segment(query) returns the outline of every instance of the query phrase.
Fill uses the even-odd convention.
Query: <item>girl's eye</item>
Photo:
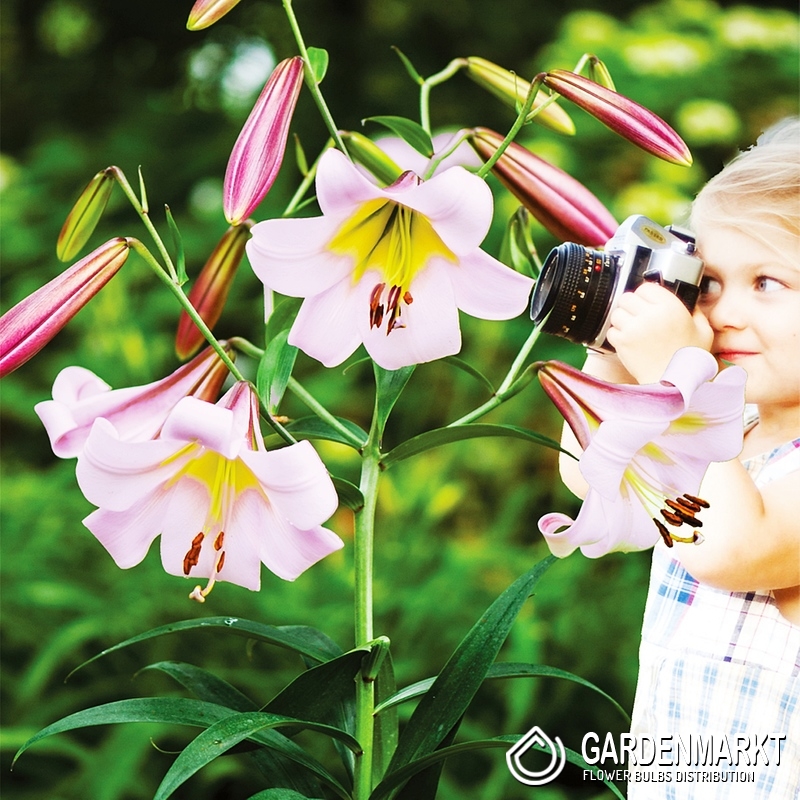
[[[717,297],[721,291],[721,283],[717,280],[709,276],[703,276],[699,285],[701,296],[705,299],[709,299]]]
[[[784,285],[780,281],[765,276],[761,276],[756,279],[755,287],[758,292],[772,292],[784,288]]]

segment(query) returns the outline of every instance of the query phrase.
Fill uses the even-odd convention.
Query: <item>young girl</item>
[[[711,464],[699,493],[711,506],[702,511],[704,541],[700,544],[655,545],[643,628],[639,672],[631,733],[660,737],[723,737],[734,748],[738,736],[750,738],[752,747],[739,755],[738,771],[755,772],[755,783],[679,782],[676,771],[663,785],[631,781],[628,799],[701,800],[716,798],[795,800],[800,796],[800,120],[789,120],[767,132],[753,148],[739,155],[697,195],[690,221],[705,266],[701,298],[693,315],[667,289],[648,283],[625,295],[612,315],[608,341],[617,349],[614,357],[590,352],[583,371],[616,383],[656,383],[676,350],[686,346],[703,347],[723,362],[737,364],[747,371],[744,449],[739,460]],[[561,472],[568,486],[581,496],[586,490],[570,459],[564,459]],[[705,770],[726,770],[728,760],[705,766]],[[755,765],[754,735],[763,746]],[[698,770],[682,763],[678,770]]]

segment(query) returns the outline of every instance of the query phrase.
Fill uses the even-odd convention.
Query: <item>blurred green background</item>
[[[33,732],[65,714],[115,698],[182,693],[166,677],[136,671],[158,659],[184,660],[214,670],[263,704],[300,668],[298,661],[279,651],[206,632],[159,639],[100,660],[64,683],[66,674],[85,659],[128,636],[167,622],[205,615],[229,615],[278,624],[304,623],[320,627],[346,647],[351,646],[352,517],[342,509],[330,523],[349,546],[288,585],[265,571],[260,594],[222,583],[202,608],[187,600],[188,583],[163,573],[156,551],[131,571],[120,571],[80,522],[90,509],[74,482],[74,463],[55,460],[32,407],[47,397],[58,370],[72,363],[87,366],[115,387],[155,380],[174,368],[175,304],[141,262],[133,256],[123,271],[48,347],[2,384],[2,781],[4,797],[59,800],[136,800],[150,796],[192,730],[135,725],[83,731],[42,741],[9,772],[12,754]],[[416,115],[417,91],[390,46],[397,45],[426,76],[457,56],[481,55],[529,77],[544,68],[569,68],[588,50],[606,60],[620,91],[656,111],[680,132],[696,155],[690,170],[663,164],[616,137],[577,109],[570,110],[579,130],[573,141],[528,128],[520,139],[586,183],[621,219],[641,212],[664,224],[680,218],[697,187],[770,122],[798,110],[798,18],[793,0],[750,6],[695,0],[532,3],[521,0],[297,0],[295,8],[309,44],[329,49],[332,61],[323,88],[339,127],[359,130],[361,118],[381,114]],[[2,75],[2,310],[8,308],[63,269],[54,256],[57,233],[79,190],[98,169],[116,163],[133,179],[141,164],[156,222],[167,236],[158,208],[168,202],[182,231],[193,276],[223,231],[221,185],[228,153],[257,93],[275,62],[296,52],[278,0],[244,0],[221,24],[193,34],[183,28],[191,3],[148,0],[3,0],[0,60]],[[576,513],[577,505],[557,479],[554,453],[520,441],[484,439],[440,448],[399,465],[385,475],[379,506],[376,575],[377,632],[390,636],[400,686],[435,673],[486,606],[515,578],[546,553],[535,524],[550,509]],[[553,566],[516,624],[501,659],[545,663],[579,673],[631,708],[635,683],[638,634],[646,589],[648,553],[591,560],[575,555]],[[465,738],[523,732],[534,724],[578,750],[585,731],[622,731],[625,723],[607,701],[567,682],[543,679],[496,683],[482,689],[461,730]],[[419,366],[389,423],[387,446],[456,418],[486,400],[482,385],[445,363]],[[300,355],[296,375],[336,413],[368,426],[373,391],[368,367],[327,370]],[[500,751],[448,763],[439,798],[524,799],[534,794],[510,777]],[[432,93],[434,127],[485,125],[503,131],[512,123],[512,113],[460,75]],[[501,325],[463,318],[464,357],[498,383],[529,329],[525,318]],[[243,798],[263,787],[245,757],[219,758],[174,795],[180,798]],[[218,332],[262,341],[260,285],[246,266],[239,273]],[[559,420],[535,383],[486,420],[508,422],[558,436]],[[136,217],[116,191],[92,246],[114,235],[144,235]],[[309,95],[302,94],[293,126],[311,158],[327,138]],[[535,791],[540,800],[611,796],[581,781],[580,771],[568,766],[558,782]],[[279,214],[300,178],[290,153],[277,184],[255,218]],[[318,448],[332,471],[355,481],[359,465],[347,449],[326,443]],[[495,184],[498,214],[485,247],[496,253],[515,203]],[[539,343],[534,357],[581,362],[581,349],[552,339]],[[290,417],[307,413],[290,395],[283,410]],[[535,229],[541,253],[557,242]]]

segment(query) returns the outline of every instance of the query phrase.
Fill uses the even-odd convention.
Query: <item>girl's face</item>
[[[787,233],[770,233],[773,247],[768,246],[740,229],[709,227],[698,232],[698,249],[705,266],[699,306],[707,317],[714,332],[712,352],[721,359],[743,367],[748,374],[746,393],[748,403],[800,407],[800,239]]]

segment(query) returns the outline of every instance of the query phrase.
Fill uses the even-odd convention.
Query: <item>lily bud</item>
[[[562,240],[593,246],[605,243],[617,229],[618,223],[598,198],[573,177],[537,156],[521,145],[512,142],[491,169],[511,193],[554,235]],[[479,155],[486,161],[494,154],[504,137],[490,129],[476,128],[470,138],[470,142]]]
[[[236,141],[226,169],[223,192],[223,204],[226,218],[231,225],[237,225],[247,218],[268,192],[277,176],[284,156],[290,123],[303,80],[303,60],[298,55],[279,63],[268,80]]]
[[[543,84],[582,108],[612,130],[646,151],[666,161],[685,166],[692,165],[692,157],[688,147],[674,130],[657,115],[626,97],[587,78],[565,70],[554,70],[545,74]]]
[[[88,241],[105,209],[115,182],[113,167],[97,173],[82,192],[66,219],[58,237],[56,248],[57,257],[64,262],[73,259]]]
[[[20,302],[0,317],[0,378],[15,370],[41,350],[82,307],[113,277],[127,260],[131,242],[127,239],[118,237],[107,242]]]
[[[212,329],[221,315],[235,274],[245,252],[245,244],[249,240],[252,221],[248,220],[240,225],[231,227],[225,232],[201,271],[190,292],[188,298],[207,326]],[[205,338],[185,311],[181,311],[176,337],[175,348],[177,356],[182,360],[189,358],[205,343]]]
[[[240,0],[197,0],[191,10],[187,22],[186,26],[188,30],[195,31],[204,29],[212,25],[225,15],[237,5]]]
[[[510,71],[480,57],[468,57],[466,61],[466,74],[479,85],[493,94],[508,106],[518,110],[524,105],[531,86],[530,82]],[[549,98],[537,95],[527,121],[534,121],[556,132],[568,135],[575,135],[575,126],[566,111],[555,103],[551,103],[540,111],[536,110]]]
[[[346,145],[348,154],[358,163],[363,166],[378,179],[389,185],[393,183],[403,174],[404,170],[372,140],[358,132],[342,131],[340,135]]]

